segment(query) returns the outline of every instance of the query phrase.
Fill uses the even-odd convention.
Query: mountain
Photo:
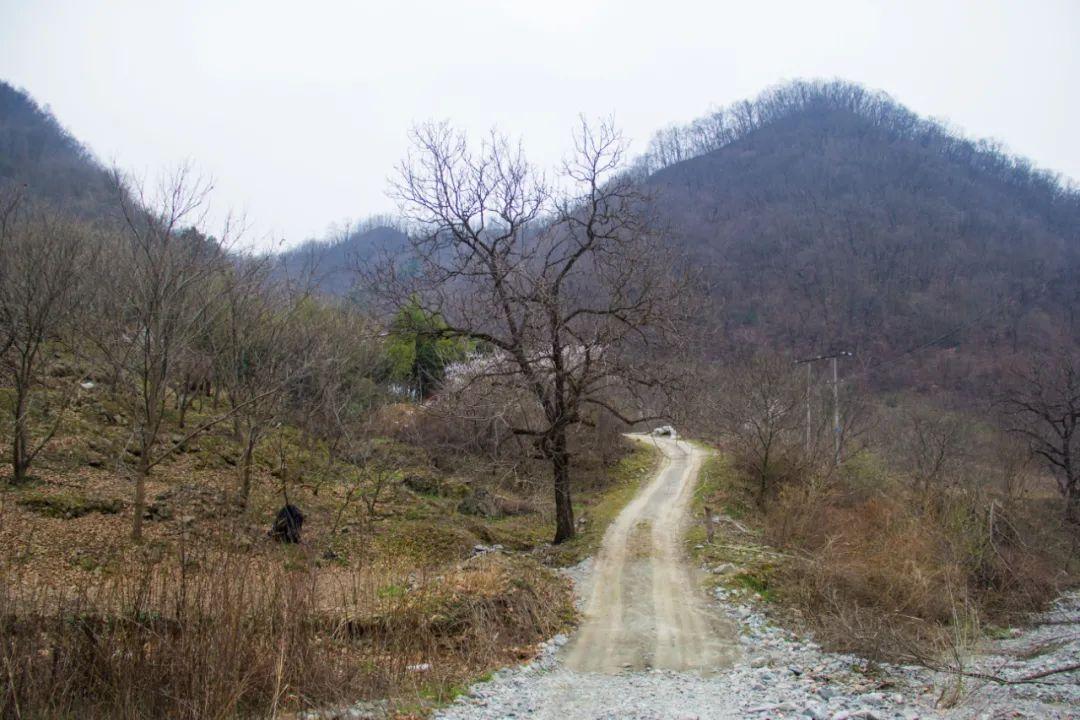
[[[112,206],[115,196],[109,173],[80,142],[63,127],[47,108],[43,108],[26,93],[0,80],[0,185],[23,186],[23,192],[31,198],[62,206],[73,212],[95,215]]]
[[[75,136],[65,129],[51,112],[37,103],[28,93],[0,80],[0,188],[16,186],[21,194],[33,200],[50,204],[86,217],[98,218],[115,214],[116,196],[111,174]],[[377,218],[361,224],[340,239],[308,242],[279,255],[279,273],[297,277],[310,272],[323,293],[344,296],[352,289],[355,277],[355,265],[383,251],[400,252],[408,241],[406,235],[395,227],[393,218]]]
[[[702,320],[715,330],[706,354],[768,350],[802,357],[844,350],[855,352],[855,367],[878,387],[946,388],[978,392],[996,377],[1010,356],[1080,343],[1080,192],[1070,183],[1004,151],[996,142],[968,140],[938,122],[921,118],[886,95],[849,82],[798,82],[777,86],[757,97],[657,134],[632,171],[650,191],[657,223],[675,254],[701,274],[716,309]],[[349,291],[354,263],[372,257],[374,245],[392,251],[405,247],[405,235],[391,228],[369,228],[335,243],[312,243],[285,257],[295,265],[299,256],[317,256],[325,278],[323,288],[338,295]]]
[[[353,289],[358,265],[374,259],[384,253],[399,254],[404,252],[408,244],[408,237],[392,218],[375,218],[360,224],[357,228],[344,232],[342,237],[331,240],[313,240],[281,253],[278,258],[278,273],[294,278],[309,275],[321,293],[341,297],[348,295]]]
[[[762,347],[809,356],[838,349],[855,351],[863,368],[884,384],[933,383],[962,387],[991,372],[1004,355],[1077,343],[1080,338],[1080,194],[1073,186],[986,141],[973,142],[917,116],[884,95],[846,82],[788,84],[682,127],[660,132],[637,168],[655,197],[658,217],[669,230],[667,241],[701,271],[717,303],[720,344],[725,348]]]

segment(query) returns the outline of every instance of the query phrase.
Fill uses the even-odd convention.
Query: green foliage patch
[[[70,519],[81,517],[91,513],[112,514],[120,513],[124,506],[123,500],[115,499],[102,499],[74,493],[60,493],[56,494],[30,493],[18,499],[18,504],[38,514],[51,518]]]

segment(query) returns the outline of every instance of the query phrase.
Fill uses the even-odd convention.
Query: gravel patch
[[[969,664],[968,671],[1002,677],[1013,681],[1062,668],[1080,665],[1080,591],[1064,594],[1047,612],[1032,617],[1030,627],[1023,630],[1013,629],[1007,638],[993,641]],[[955,717],[984,719],[1011,718],[1037,718],[1051,720],[1080,719],[1080,669],[1065,673],[1055,673],[1044,678],[1040,682],[1009,685],[975,679],[969,680],[965,698]]]

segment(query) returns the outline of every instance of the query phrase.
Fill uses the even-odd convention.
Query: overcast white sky
[[[447,119],[474,134],[495,126],[523,138],[532,160],[552,166],[563,156],[576,115],[612,115],[640,151],[654,130],[746,97],[787,78],[841,77],[885,90],[920,114],[942,118],[972,137],[994,137],[1043,166],[1080,180],[1080,0],[858,2],[854,1],[522,0],[385,0],[381,2],[142,0],[0,0],[0,77],[28,90],[103,160],[149,175],[188,159],[216,179],[215,204],[245,211],[258,237],[294,243],[323,233],[330,222],[394,209],[385,194],[387,179],[406,150],[409,125],[429,119]]]

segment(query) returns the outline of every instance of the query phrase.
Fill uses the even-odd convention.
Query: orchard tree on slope
[[[472,341],[491,353],[470,365],[468,384],[479,388],[485,383],[512,388],[531,408],[514,421],[512,433],[532,438],[540,455],[551,464],[556,512],[556,543],[575,536],[570,484],[570,431],[605,411],[630,424],[663,416],[659,399],[671,380],[655,361],[659,348],[671,349],[681,289],[649,220],[648,201],[637,184],[621,171],[626,146],[620,134],[607,122],[593,129],[584,122],[574,135],[574,149],[553,189],[526,160],[522,151],[494,132],[474,151],[464,136],[443,124],[429,124],[413,129],[413,150],[401,166],[393,189],[406,218],[414,225],[411,256],[381,266],[376,279],[382,294],[398,308],[414,301],[425,315],[442,318],[441,336]]]
[[[1080,358],[1064,350],[1055,357],[1035,359],[1016,372],[1000,400],[1011,430],[1026,440],[1030,450],[1055,476],[1061,494],[1065,500],[1065,518],[1069,522],[1080,526]]]
[[[26,481],[31,464],[56,434],[66,410],[78,391],[76,383],[68,383],[48,393],[42,392],[60,339],[70,327],[76,326],[82,288],[87,277],[86,266],[93,260],[98,239],[86,228],[59,213],[26,207],[18,195],[5,193],[0,198],[0,377],[12,386],[11,421],[11,483],[20,484]]]

